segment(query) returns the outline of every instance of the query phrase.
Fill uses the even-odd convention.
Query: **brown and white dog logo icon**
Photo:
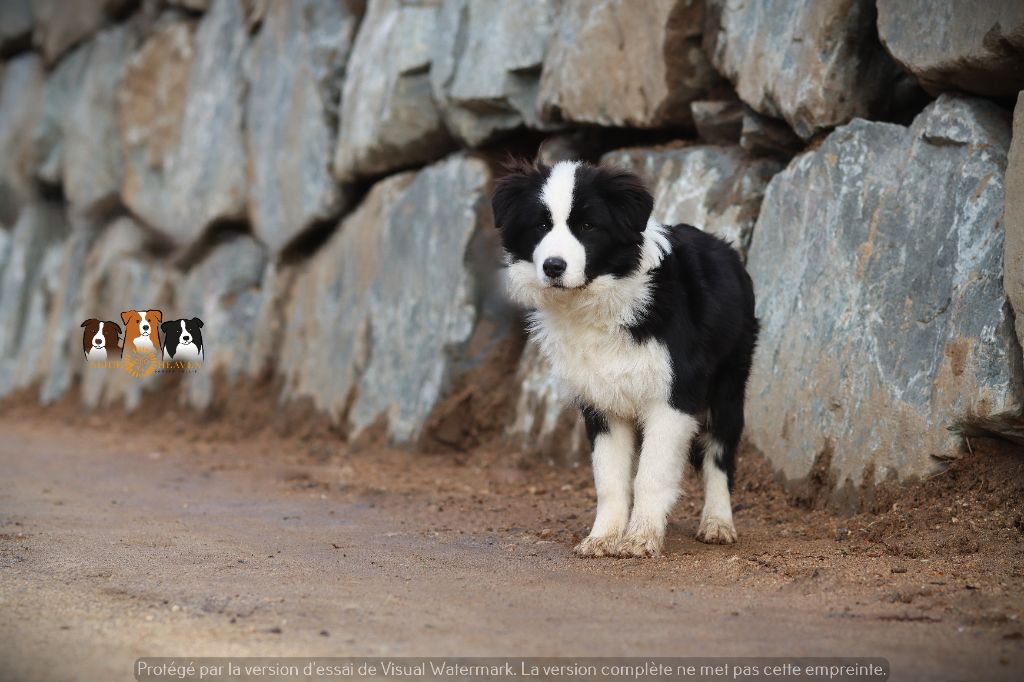
[[[121,329],[117,323],[110,321],[101,321],[97,319],[89,319],[82,323],[81,327],[85,328],[83,335],[83,350],[87,361],[92,362],[106,361],[120,356],[122,350],[119,344]]]
[[[125,338],[122,358],[125,351],[132,351],[137,352],[148,351],[152,352],[154,357],[158,357],[160,347],[159,330],[163,313],[159,310],[131,310],[122,312],[121,316],[125,326]]]

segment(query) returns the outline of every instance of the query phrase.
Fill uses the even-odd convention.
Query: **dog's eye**
[[[588,223],[582,223],[581,228],[582,232],[587,232],[591,231],[593,227],[592,224]]]

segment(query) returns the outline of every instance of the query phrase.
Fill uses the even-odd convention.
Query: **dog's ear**
[[[122,331],[120,327],[116,322],[110,321],[106,321],[104,325],[108,325],[113,328],[116,332],[118,337],[120,337]]]
[[[152,314],[155,316],[158,326],[161,322],[162,318],[162,311],[158,310],[151,310],[148,312]]]
[[[202,328],[204,325],[203,321],[199,318],[195,317],[190,321],[194,324],[199,328]]]
[[[173,328],[174,324],[174,321],[167,321],[160,324],[160,328],[162,332],[163,332],[165,336],[169,334],[169,330]]]
[[[495,227],[500,230],[515,222],[517,212],[523,205],[524,195],[535,190],[537,183],[537,178],[545,173],[546,168],[540,165],[536,165],[523,161],[509,161],[504,166],[508,174],[498,179],[495,183],[491,198],[492,209]]]
[[[654,199],[642,180],[634,174],[620,169],[603,169],[598,179],[598,188],[617,226],[626,233],[639,233],[644,231],[654,207]]]
[[[92,318],[83,322],[81,325],[82,329],[88,325],[93,322],[98,322],[98,320],[94,318]]]
[[[137,315],[137,311],[133,310],[128,311],[121,312],[121,317],[123,324],[128,325],[130,321],[133,314]]]

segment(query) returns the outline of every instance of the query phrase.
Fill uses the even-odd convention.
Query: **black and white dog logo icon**
[[[196,317],[189,319],[182,319],[163,322],[161,328],[163,338],[162,355],[163,360],[193,361],[200,362],[204,360],[203,340],[201,330],[205,323],[200,319]]]

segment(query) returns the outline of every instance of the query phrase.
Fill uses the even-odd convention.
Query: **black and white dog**
[[[733,543],[736,539],[730,499],[736,452],[744,424],[744,397],[758,331],[752,283],[737,253],[725,242],[689,225],[664,226],[651,219],[653,198],[640,179],[630,173],[577,162],[560,162],[553,166],[519,164],[497,181],[491,202],[505,252],[505,272],[510,298],[529,310],[529,330],[556,374],[577,397],[593,447],[593,468],[598,501],[593,530],[573,551],[580,556],[657,556],[662,548],[668,516],[679,494],[686,461],[704,474],[705,501],[697,538],[708,543]],[[639,461],[632,477],[637,435],[641,438]]]
[[[183,319],[167,321],[161,324],[161,330],[163,334],[163,360],[172,360],[200,362],[204,361],[204,355],[202,333],[203,321],[195,317],[190,319]]]

